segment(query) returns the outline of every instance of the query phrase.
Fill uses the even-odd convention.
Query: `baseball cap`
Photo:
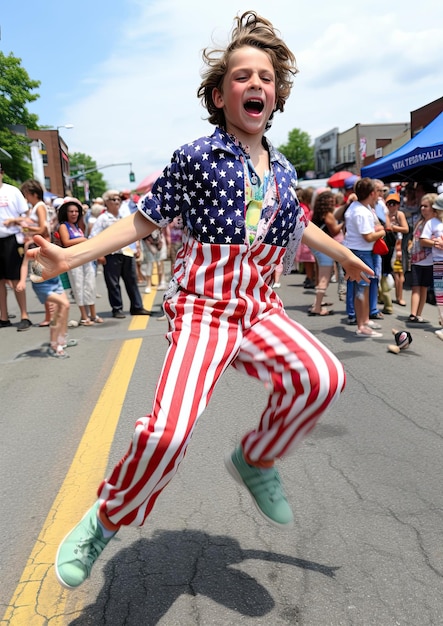
[[[386,204],[393,201],[397,203],[399,203],[401,202],[399,193],[394,192],[389,194],[388,194],[385,200]]]

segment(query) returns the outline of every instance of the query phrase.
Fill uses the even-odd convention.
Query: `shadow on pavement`
[[[15,356],[15,360],[26,358],[51,358],[48,353],[49,342],[45,344],[41,344],[43,345],[39,348],[35,348],[20,353]]]
[[[316,572],[334,579],[337,568],[281,554],[259,550],[243,550],[235,539],[227,536],[212,536],[202,531],[179,531],[156,531],[151,539],[141,539],[122,550],[107,563],[104,569],[105,583],[95,603],[85,607],[81,616],[70,622],[70,626],[82,626],[105,623],[109,626],[120,626],[124,623],[152,626],[158,623],[178,598],[183,594],[194,596],[203,595],[223,606],[244,616],[257,617],[265,615],[274,608],[275,602],[266,588],[253,577],[233,566],[252,559],[286,565]]]

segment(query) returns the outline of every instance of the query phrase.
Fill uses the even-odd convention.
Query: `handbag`
[[[389,253],[389,249],[383,237],[377,240],[374,244],[373,249],[373,253],[378,255],[383,256]]]

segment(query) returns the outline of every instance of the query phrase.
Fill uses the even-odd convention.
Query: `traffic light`
[[[132,183],[136,182],[135,181],[135,175],[133,171],[130,171],[129,176],[129,181]]]

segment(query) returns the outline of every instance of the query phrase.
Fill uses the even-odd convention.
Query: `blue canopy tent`
[[[47,191],[44,191],[44,200],[47,201],[53,200],[54,198],[58,197],[57,195]]]
[[[386,182],[407,180],[416,181],[443,182],[443,111],[419,133],[408,142],[395,151],[367,166],[361,168],[361,176],[381,179]]]

